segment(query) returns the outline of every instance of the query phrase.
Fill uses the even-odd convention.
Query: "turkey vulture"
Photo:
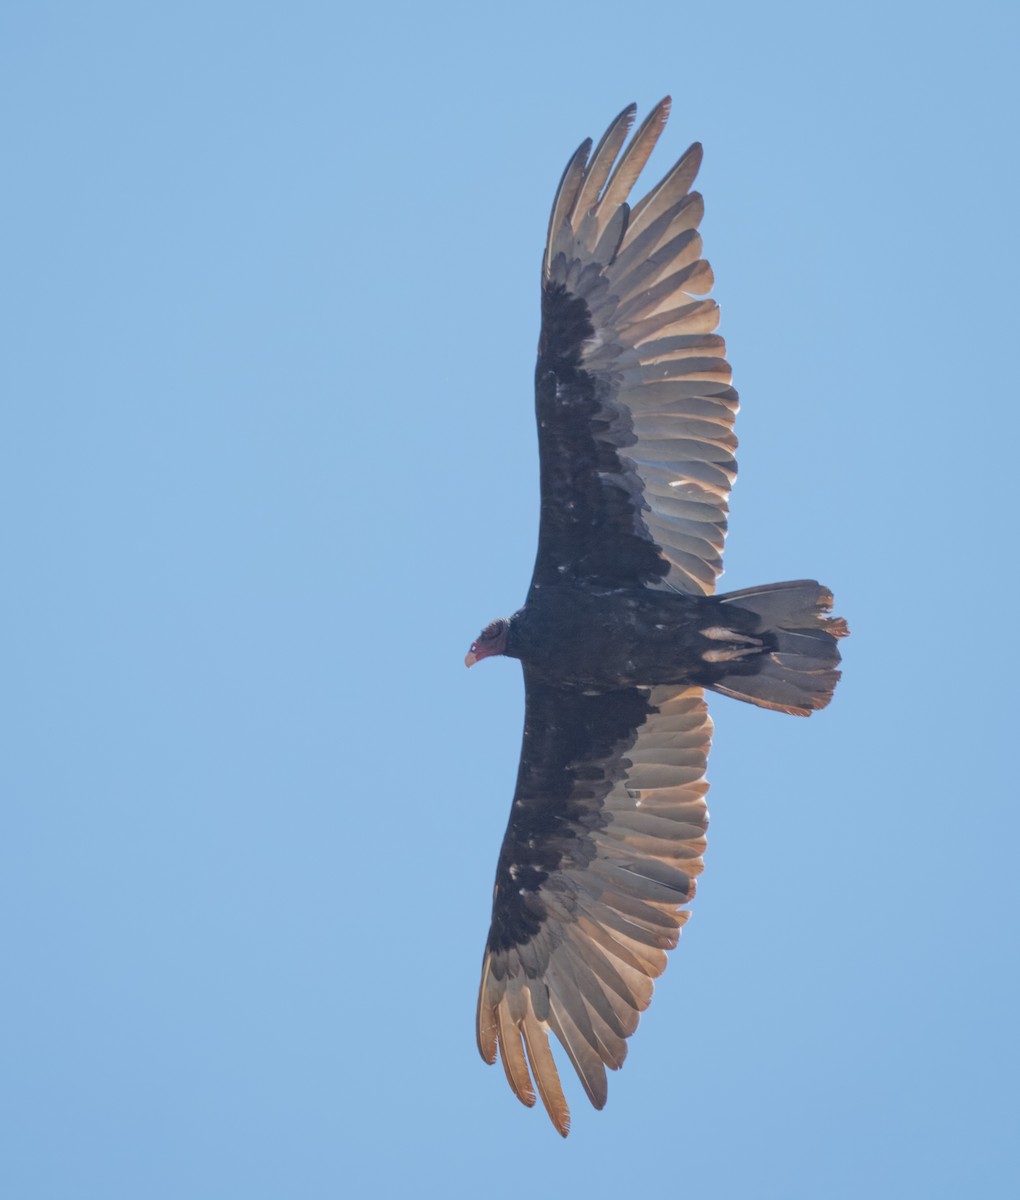
[[[498,862],[477,1012],[478,1047],[488,1064],[499,1054],[513,1093],[529,1107],[540,1096],[556,1129],[566,1137],[570,1118],[547,1035],[559,1039],[594,1107],[603,1108],[607,1094],[606,1067],[617,1069],[688,914],[706,843],[706,760],[712,729],[704,688],[766,708],[804,716],[827,705],[839,676],[837,639],[849,632],[844,621],[829,616],[832,594],[815,581],[784,582],[713,596],[726,526],[727,498],[736,470],[733,427],[737,404],[714,301],[704,298],[714,282],[698,233],[703,198],[691,189],[702,155],[698,143],[633,207],[626,200],[669,116],[666,97],[623,148],[637,109],[631,104],[612,123],[593,153],[588,139],[570,159],[555,195],[542,266],[542,321],[535,378],[541,476],[541,514],[537,557],[525,607],[486,626],[466,655],[466,666],[496,654],[517,658],[523,666],[527,697],[523,743],[514,800]]]

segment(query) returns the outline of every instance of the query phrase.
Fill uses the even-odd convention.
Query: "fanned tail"
[[[708,684],[713,690],[764,708],[805,716],[828,705],[841,674],[837,667],[840,657],[837,640],[850,634],[845,619],[828,615],[834,601],[831,591],[813,580],[798,580],[749,588],[717,596],[719,604],[735,606],[754,619],[750,627],[742,622],[740,628],[750,634],[761,634],[769,651],[746,657],[733,671]]]

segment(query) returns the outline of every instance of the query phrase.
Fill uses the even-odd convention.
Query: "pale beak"
[[[473,652],[469,651],[464,660],[466,668],[471,668],[478,660],[478,656]]]

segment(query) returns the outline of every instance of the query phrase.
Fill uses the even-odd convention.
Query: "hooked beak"
[[[473,651],[469,651],[464,660],[466,668],[470,668],[478,661],[478,657]]]

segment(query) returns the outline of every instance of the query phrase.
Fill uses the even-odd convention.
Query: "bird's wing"
[[[556,1128],[566,1137],[570,1118],[547,1037],[551,1031],[564,1047],[594,1107],[602,1108],[607,1092],[605,1068],[618,1069],[626,1054],[626,1038],[633,1032],[689,914],[680,908],[692,898],[702,862],[707,824],[705,767],[712,726],[700,688],[632,688],[587,696],[535,681],[526,670],[526,717],[520,769],[512,810],[497,867],[492,920],[483,965],[477,1019],[478,1046],[485,1061],[494,1063],[498,1050],[512,1090],[528,1106],[536,1102],[531,1077]]]
[[[621,112],[589,159],[590,140],[579,148],[565,171],[553,205],[542,272],[542,324],[535,384],[542,487],[540,540],[532,586],[570,582],[601,586],[660,585],[695,594],[711,594],[720,571],[729,490],[736,473],[734,425],[737,402],[722,338],[715,334],[719,306],[705,297],[714,282],[697,230],[703,211],[702,196],[690,190],[702,156],[695,143],[657,186],[631,208],[626,198],[669,116],[669,98],[659,104],[620,154],[636,112],[634,105]]]

